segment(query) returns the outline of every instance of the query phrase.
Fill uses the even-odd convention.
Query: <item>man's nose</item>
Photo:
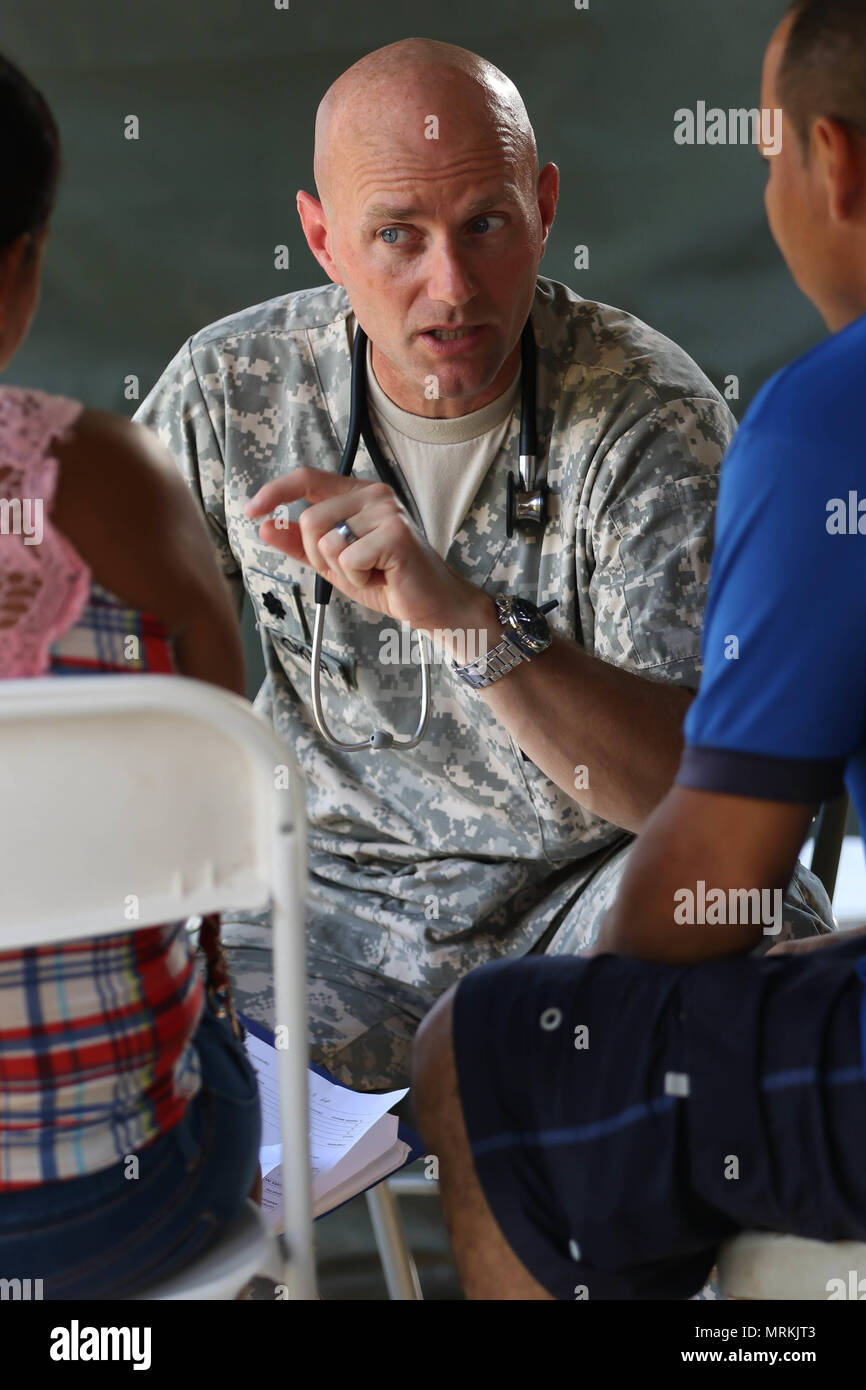
[[[431,250],[427,268],[428,272],[427,294],[431,300],[458,306],[467,302],[474,296],[477,287],[463,260],[463,253],[452,239],[442,239]]]

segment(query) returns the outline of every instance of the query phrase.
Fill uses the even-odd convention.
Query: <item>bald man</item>
[[[257,703],[296,757],[305,775],[309,821],[309,992],[314,1055],[343,1080],[373,1090],[406,1081],[416,1025],[438,996],[472,967],[498,957],[540,952],[569,955],[592,942],[622,871],[633,836],[672,782],[682,746],[681,724],[699,679],[699,637],[707,583],[718,467],[735,422],[711,383],[677,346],[626,313],[589,301],[538,273],[556,208],[559,174],[553,163],[540,170],[532,127],[515,84],[486,60],[452,45],[410,38],[367,55],[332,84],[316,114],[314,170],[318,198],[300,191],[296,200],[307,243],[332,284],[279,297],[205,327],[183,346],[136,414],[168,445],[204,508],[226,574],[240,598],[246,589],[264,640],[268,673]],[[315,576],[333,582],[320,683],[326,722],[341,741],[363,740],[373,728],[410,734],[419,713],[420,670],[405,658],[407,625],[429,636],[434,658],[430,727],[417,748],[337,751],[318,732],[309,691]],[[539,457],[550,490],[547,528],[506,534],[506,486],[519,461],[520,334],[529,318],[536,344]],[[259,1021],[273,1024],[269,928],[262,919],[226,924],[239,1007]],[[381,483],[363,444],[351,480],[337,476],[349,425],[351,350],[358,324],[367,333],[367,394],[373,432],[401,487]],[[799,870],[774,936],[821,933],[833,919],[817,882]],[[535,624],[535,643],[504,637],[518,598]],[[504,641],[508,661],[458,671]],[[533,611],[556,599],[546,619]]]

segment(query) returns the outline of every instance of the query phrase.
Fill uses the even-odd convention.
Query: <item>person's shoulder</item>
[[[633,314],[603,302],[584,298],[564,284],[539,276],[536,293],[536,310],[532,319],[541,327],[540,358],[546,353],[549,366],[570,378],[601,394],[620,399],[630,385],[644,389],[649,404],[663,405],[681,399],[698,398],[714,402],[726,416],[729,412],[716,387],[688,353],[674,341]]]
[[[838,441],[849,440],[853,432],[859,438],[862,416],[862,384],[866,376],[866,318],[866,314],[846,328],[830,336],[775,373],[764,385],[754,399],[743,422],[750,434],[784,435],[794,441],[808,441],[820,438],[825,448],[835,437]]]
[[[773,533],[773,546],[779,553],[787,549],[804,554],[806,545],[818,540],[826,550],[821,563],[845,565],[855,559],[859,565],[862,551],[825,542],[834,533],[826,518],[835,509],[845,513],[845,527],[849,527],[849,494],[858,488],[862,469],[862,434],[861,389],[866,370],[866,317],[828,338],[769,377],[750,405],[723,466],[719,513],[725,526],[763,536]],[[823,520],[816,533],[814,518]],[[853,522],[859,531],[859,511]]]
[[[162,565],[167,553],[176,554],[178,539],[187,536],[196,545],[196,527],[201,525],[193,498],[171,456],[149,429],[114,412],[88,408],[82,412],[68,436],[53,449],[59,466],[53,512],[55,522],[98,576],[100,563],[113,551],[117,558],[116,538],[126,536],[130,553],[140,554],[142,543],[149,544]],[[110,589],[124,594],[113,579],[100,580]],[[123,555],[119,556],[117,573],[125,573]]]
[[[822,493],[854,486],[860,473],[862,450],[862,383],[866,376],[866,316],[840,332],[832,335],[773,374],[757,392],[744,417],[723,469],[723,494],[754,493],[787,497],[795,508],[814,501]]]
[[[247,339],[284,338],[318,328],[324,328],[347,318],[352,310],[345,290],[341,285],[329,283],[324,285],[292,292],[234,312],[198,330],[190,339],[190,350],[194,353],[200,349],[217,349]]]
[[[161,468],[165,462],[165,452],[150,430],[118,413],[89,407],[79,401],[33,388],[2,385],[0,389],[0,425],[9,417],[18,431],[17,445],[26,454],[29,441],[28,434],[41,436],[44,447],[66,468],[92,474],[95,481],[110,461],[116,467],[124,462],[133,468]]]
[[[137,499],[142,505],[147,497],[153,504],[186,491],[186,487],[170,456],[150,429],[116,412],[84,407],[63,439],[55,445],[54,452],[66,477],[80,489],[97,491],[100,487],[108,487],[114,493]]]

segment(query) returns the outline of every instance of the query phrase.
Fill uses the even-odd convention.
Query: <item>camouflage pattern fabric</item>
[[[309,689],[314,572],[265,545],[242,508],[264,483],[302,464],[337,472],[348,427],[353,312],[343,287],[328,285],[280,297],[230,316],[196,333],[177,353],[135,415],[166,444],[200,502],[239,609],[246,590],[262,637],[267,675],[255,705],[285,742],[303,773],[308,811],[310,1003],[313,1052],[344,1081],[374,1090],[405,1079],[410,1036],[434,998],[469,969],[494,957],[547,948],[569,952],[594,939],[631,837],[585,810],[527,760],[481,698],[440,662],[434,663],[432,712],[426,740],[415,749],[343,754],[324,743],[313,720]],[[558,598],[550,625],[597,657],[650,678],[696,689],[719,465],[736,423],[710,381],[678,346],[625,312],[580,298],[564,285],[539,276],[531,317],[537,345],[538,454],[551,491],[545,536],[505,535],[506,475],[518,472],[519,410],[444,559],[453,570],[491,594],[521,594],[539,604]],[[391,621],[347,601],[335,590],[327,615],[321,697],[330,728],[346,741],[381,727],[407,734],[416,723],[420,685],[417,665],[383,661],[395,636]],[[224,929],[239,1009],[272,1024],[268,929],[263,919],[240,919]],[[803,903],[788,901],[793,932],[801,935],[833,920],[815,879],[802,870]],[[377,478],[363,442],[353,470],[358,478]],[[539,710],[539,718],[568,717],[568,711]],[[382,451],[403,477],[384,439]]]

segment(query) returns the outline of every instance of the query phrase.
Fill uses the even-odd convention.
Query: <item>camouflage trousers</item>
[[[419,1024],[445,987],[439,970],[434,988],[425,982],[427,946],[420,940],[411,984],[334,948],[333,915],[328,917],[329,934],[323,932],[322,908],[313,893],[307,904],[308,1003],[311,1055],[341,1081],[362,1090],[381,1090],[408,1084],[412,1042]],[[270,932],[267,915],[223,914],[223,934],[237,1009],[268,1028],[274,1028],[274,1002]],[[533,945],[518,944],[515,956],[536,949],[552,955],[575,955],[596,940],[605,914],[615,897],[632,841],[614,850],[557,915],[552,930],[540,934]],[[830,902],[818,879],[799,863],[784,901],[784,928],[778,936],[766,936],[754,953],[762,953],[780,940],[822,934],[835,926]],[[467,945],[464,968],[454,967],[455,979],[479,963],[478,951]],[[490,955],[510,954],[507,938],[490,949]],[[321,936],[328,935],[328,946],[322,945]]]

